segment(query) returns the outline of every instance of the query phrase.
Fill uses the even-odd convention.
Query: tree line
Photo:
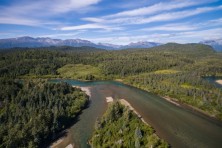
[[[49,141],[55,138],[56,134],[67,127],[75,118],[86,105],[88,98],[89,97],[78,88],[74,88],[66,83],[50,83],[44,80],[28,80],[20,81],[5,79],[0,79],[0,143],[0,147],[41,147],[46,144],[46,141]]]

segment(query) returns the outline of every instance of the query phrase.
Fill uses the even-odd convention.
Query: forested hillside
[[[55,138],[56,134],[67,127],[74,120],[77,115],[85,106],[87,102],[88,98],[81,90],[73,87],[65,83],[60,83],[56,84],[47,82],[43,80],[28,80],[20,81],[5,79],[0,79],[0,147],[41,147],[46,144],[46,141],[49,141]]]
[[[180,44],[171,43],[147,49],[132,49],[116,51],[109,51],[86,47],[79,48],[67,47],[54,47],[31,49],[17,49],[1,52],[0,59],[0,76],[6,78],[69,78],[85,80],[103,80],[107,79],[111,80],[120,79],[125,83],[135,86],[162,96],[167,96],[201,109],[210,114],[222,120],[222,100],[221,89],[215,87],[215,86],[202,78],[206,76],[222,76],[222,54],[215,52],[209,45],[195,44]]]

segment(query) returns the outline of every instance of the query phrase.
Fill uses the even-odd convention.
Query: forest
[[[89,47],[70,47],[66,46],[60,47],[18,48],[9,49],[0,51],[0,124],[0,147],[12,147],[16,145],[19,147],[38,147],[44,144],[44,139],[53,138],[55,134],[67,127],[65,120],[73,120],[84,107],[87,102],[87,96],[78,89],[72,87],[65,83],[55,84],[47,82],[47,79],[58,78],[68,78],[82,80],[117,80],[161,96],[171,98],[181,103],[185,103],[203,111],[208,114],[222,120],[222,93],[220,89],[203,78],[209,76],[222,77],[222,53],[216,52],[209,46],[200,44],[182,44],[171,43],[147,49],[106,50]]]
[[[184,44],[168,43],[168,44],[146,49],[130,49],[110,51],[106,50],[88,47],[67,47],[69,46],[59,47],[30,48],[16,48],[1,51],[0,60],[0,78],[18,78],[22,79],[43,78],[69,78],[83,80],[114,80],[118,79],[124,83],[137,87],[164,97],[170,97],[180,102],[191,105],[219,119],[222,119],[222,99],[221,90],[202,78],[208,76],[222,76],[222,53],[216,52],[210,46],[199,44]]]
[[[93,148],[94,147],[115,147],[119,148],[124,147],[133,147],[137,148],[144,147],[157,147],[166,148],[170,146],[163,140],[158,137],[155,133],[154,129],[148,125],[142,122],[138,116],[129,109],[129,108],[122,105],[117,101],[109,105],[109,106],[106,112],[102,118],[103,119],[98,119],[95,126],[95,130],[92,137],[90,142]]]
[[[1,79],[0,82],[0,147],[41,147],[45,145],[47,141],[53,140],[60,131],[65,129],[75,118],[86,105],[87,104],[88,96],[79,89],[78,88],[74,88],[66,83],[50,83],[44,80],[27,80],[21,81],[15,80]]]

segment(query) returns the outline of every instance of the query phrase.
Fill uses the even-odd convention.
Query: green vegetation
[[[126,79],[125,78],[125,83],[129,84],[134,86],[162,96],[168,96],[172,98],[176,99],[181,102],[186,103],[203,110],[216,117],[219,119],[222,119],[222,106],[221,89],[217,88],[208,82],[204,80],[200,77],[194,76],[193,75],[188,73],[174,74],[159,74],[149,73],[151,74],[131,76]]]
[[[113,51],[109,51],[87,47],[54,47],[27,49],[14,49],[0,53],[0,77],[9,78],[72,78],[84,80],[102,80],[106,79],[113,80],[118,79],[128,84],[162,96],[168,96],[174,98],[183,103],[187,103],[208,113],[222,120],[222,97],[221,89],[217,88],[212,84],[201,78],[205,76],[222,76],[222,54],[216,52],[209,46],[198,44],[181,44],[169,43],[169,44],[147,49],[136,49]]]
[[[168,147],[168,144],[164,141],[159,138],[154,132],[153,128],[146,124],[141,121],[136,114],[129,110],[129,108],[125,107],[118,102],[114,102],[116,103],[111,104],[105,114],[102,118],[101,120],[97,120],[95,127],[96,129],[91,140],[91,145],[98,148],[101,147],[137,147],[135,148],[144,147],[162,147],[160,148]]]
[[[158,70],[153,73],[157,74],[173,74],[181,72],[180,71],[172,69],[168,69],[164,70]]]
[[[102,79],[102,73],[101,73],[99,68],[89,65],[77,64],[76,64],[68,64],[58,69],[57,71],[61,77],[66,78],[78,79],[83,80],[95,80]]]
[[[59,83],[57,84],[45,82],[44,80],[20,81],[5,79],[0,79],[0,147],[42,147],[47,140],[51,140],[55,137],[57,133],[66,128],[75,118],[85,106],[87,102],[88,98],[80,89],[74,88],[66,83]]]

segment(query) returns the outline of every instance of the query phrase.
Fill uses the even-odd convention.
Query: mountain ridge
[[[37,47],[56,46],[67,46],[78,47],[87,46],[92,47],[105,49],[110,50],[115,50],[129,48],[148,48],[158,46],[162,44],[160,43],[144,41],[137,42],[128,44],[129,45],[118,45],[106,43],[94,43],[90,41],[81,39],[68,39],[64,40],[60,39],[54,39],[47,37],[39,37],[35,38],[27,36],[22,36],[24,37],[10,38],[4,39],[0,39],[0,48],[5,48],[24,47]]]
[[[220,39],[210,40],[206,40],[199,42],[202,44],[209,45],[213,47],[216,51],[222,51],[222,38]]]
[[[26,47],[30,48],[41,47],[60,46],[82,47],[92,47],[109,50],[118,50],[125,49],[144,48],[150,48],[159,46],[165,44],[155,42],[143,41],[136,42],[132,42],[126,45],[118,45],[107,43],[94,43],[88,40],[80,39],[79,38],[73,39],[64,39],[66,40],[58,39],[54,39],[47,37],[36,37],[36,38],[28,36],[24,36],[22,37],[12,38],[0,39],[0,49],[5,49],[18,47],[22,47],[22,48]],[[222,39],[218,39],[214,40],[204,40],[199,42],[199,44],[201,44],[208,45],[212,47],[217,51],[222,51]],[[186,43],[189,44],[193,44],[191,43]]]

